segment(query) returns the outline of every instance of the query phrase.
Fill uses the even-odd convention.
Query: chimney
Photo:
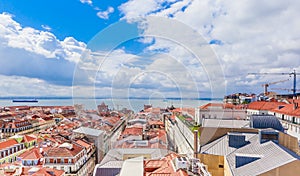
[[[197,158],[198,150],[198,130],[194,130],[194,157]]]
[[[298,103],[297,103],[293,101],[294,108],[292,109],[296,110],[298,107]]]

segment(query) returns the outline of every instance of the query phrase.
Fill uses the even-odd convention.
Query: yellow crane
[[[282,80],[274,82],[266,83],[261,85],[263,88],[264,86],[264,95],[267,96],[269,94],[268,89],[268,88],[270,85],[279,83],[289,81],[289,79],[285,80]]]
[[[296,84],[297,80],[296,76],[299,75],[300,75],[300,73],[297,73],[295,69],[293,72],[281,73],[248,73],[248,75],[289,75],[290,77],[293,76],[293,87],[292,92],[293,90],[293,96],[296,97],[296,93],[297,89],[296,90],[297,82]]]

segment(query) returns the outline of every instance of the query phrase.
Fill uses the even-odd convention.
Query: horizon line
[[[165,97],[167,98],[154,97],[148,98],[150,97],[80,97],[62,96],[3,96],[1,97],[0,98],[1,100],[24,99],[143,99],[147,100],[149,99],[168,100],[223,100],[223,98],[212,98],[208,97],[198,98],[178,97]]]

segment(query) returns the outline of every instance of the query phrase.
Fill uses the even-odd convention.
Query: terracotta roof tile
[[[122,133],[122,135],[142,135],[143,133],[143,128],[135,127],[128,127],[130,128],[125,128],[125,129]]]
[[[80,145],[73,144],[72,147],[72,149],[70,149],[63,147],[56,147],[50,148],[47,152],[46,156],[51,157],[73,157],[75,156],[83,150],[85,148],[78,146]]]
[[[61,170],[54,169],[48,168],[41,168],[41,169],[32,175],[33,176],[49,176],[47,175],[52,176],[59,176],[64,175],[65,172]]]
[[[175,176],[188,176],[187,172],[183,170],[179,169],[180,170],[176,170],[173,165],[172,160],[179,156],[179,155],[175,153],[171,153],[159,160],[149,160],[144,162],[144,167],[145,175],[148,176],[168,176],[166,175]]]
[[[281,109],[277,108],[273,109],[272,112],[276,112],[277,113],[289,115],[297,117],[300,117],[300,108],[298,107],[299,108],[294,108],[294,104],[285,104],[287,105],[283,105],[283,107],[279,108]]]
[[[249,104],[248,105],[247,109],[258,110],[272,110],[278,107],[278,106],[285,105],[286,105],[286,103],[280,102],[271,102],[259,101],[255,101],[257,102],[253,102]]]
[[[24,135],[23,140],[23,142],[30,142],[35,140],[37,139],[33,137],[28,135]]]
[[[0,143],[0,150],[11,147],[19,143],[14,139],[8,139],[7,141],[1,142]]]
[[[43,155],[40,153],[39,148],[35,148],[31,149],[27,151],[26,151],[19,156],[21,158],[24,160],[35,160],[43,158]]]
[[[87,149],[91,147],[91,143],[90,145],[88,142],[81,140],[77,140],[76,143],[86,148]]]

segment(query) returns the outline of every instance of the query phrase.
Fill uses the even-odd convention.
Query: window
[[[296,121],[295,117],[292,117],[292,123],[296,123]]]
[[[220,164],[219,163],[219,168],[224,168],[224,165]]]

